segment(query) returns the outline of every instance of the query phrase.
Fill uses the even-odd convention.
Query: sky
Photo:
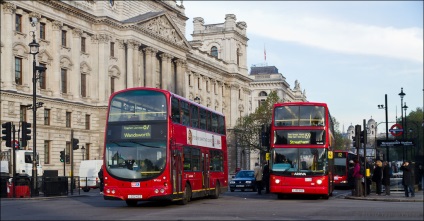
[[[406,114],[424,106],[423,57],[423,1],[183,1],[186,15],[189,19],[186,24],[186,39],[192,41],[193,17],[202,17],[205,24],[225,23],[225,14],[235,14],[237,22],[246,21],[248,42],[247,53],[247,61],[249,72],[252,65],[267,65],[276,67],[293,89],[296,79],[300,84],[301,89],[305,90],[308,101],[328,103],[331,115],[339,122],[339,130],[345,133],[350,125],[363,125],[363,120],[374,119],[377,123],[378,133],[385,133],[385,109],[379,109],[377,105],[385,105],[385,95],[387,94],[388,123],[390,128],[397,117],[401,117],[401,99],[399,95],[402,87],[405,94],[403,101],[408,106]],[[264,54],[266,50],[266,61]]]

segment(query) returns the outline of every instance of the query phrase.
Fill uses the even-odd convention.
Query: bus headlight
[[[247,184],[253,183],[250,181],[246,181]]]
[[[318,181],[316,182],[318,185],[322,184],[322,180],[318,179],[320,180],[316,180]]]
[[[278,180],[277,178],[275,181],[276,184],[279,184],[280,182],[279,178]]]

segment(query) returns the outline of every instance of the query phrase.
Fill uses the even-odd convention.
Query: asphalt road
[[[295,197],[279,200],[272,194],[266,194],[258,195],[253,192],[228,192],[221,195],[219,199],[202,199],[194,200],[186,205],[178,205],[174,203],[140,202],[137,207],[127,207],[124,201],[107,201],[95,190],[88,193],[81,192],[81,196],[67,197],[53,197],[33,199],[7,199],[1,201],[1,220],[423,220],[423,202],[389,202],[354,200],[344,199],[348,191],[336,190],[333,197],[327,200],[313,198]]]

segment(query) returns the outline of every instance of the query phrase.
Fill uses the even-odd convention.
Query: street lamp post
[[[31,43],[29,43],[30,50],[30,54],[34,55],[33,56],[33,76],[32,80],[33,86],[33,103],[32,107],[33,117],[33,156],[32,177],[32,189],[31,194],[32,196],[39,195],[35,192],[37,192],[37,171],[36,158],[37,160],[36,151],[36,109],[37,111],[36,102],[36,83],[37,79],[36,74],[37,69],[36,62],[36,56],[39,52],[39,47],[40,45],[36,42],[35,37],[35,32],[31,31],[33,39]]]
[[[401,121],[402,128],[404,128],[403,113],[402,109],[403,105],[403,99],[406,94],[403,92],[403,88],[402,86],[401,91],[398,95],[400,96],[401,100],[401,107],[400,105],[401,109],[401,119],[402,123]],[[401,136],[404,137],[404,135]]]
[[[84,146],[83,145],[81,149],[82,155],[82,160],[84,161],[85,156],[85,152],[86,150]]]
[[[405,111],[404,116],[404,135],[406,139],[407,137],[407,114],[406,114],[408,106],[406,104],[406,102],[405,102],[403,107],[401,108]]]
[[[385,94],[385,105],[378,105],[378,108],[381,109],[385,109],[385,114],[386,130],[386,141],[388,141],[388,109],[387,94]],[[389,163],[389,149],[387,146],[386,151],[386,159]]]

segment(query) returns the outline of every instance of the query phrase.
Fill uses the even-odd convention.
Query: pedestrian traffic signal
[[[65,160],[65,151],[60,151],[60,162],[64,162]]]
[[[20,146],[25,147],[26,147],[28,142],[26,141],[31,140],[31,124],[26,122],[22,122],[22,133],[21,131],[22,145]]]
[[[72,147],[73,145],[73,150],[75,150],[79,149],[78,142],[79,144],[79,139],[75,139],[75,137],[72,142],[73,142]]]
[[[12,131],[12,124],[11,122],[7,122],[2,124],[2,140],[4,140],[6,141],[6,145],[7,147],[11,147]]]

